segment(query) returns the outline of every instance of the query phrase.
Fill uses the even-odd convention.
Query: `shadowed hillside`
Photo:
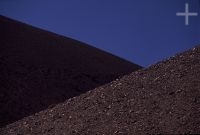
[[[200,133],[200,47],[197,47],[169,59],[152,66],[146,69],[137,71],[98,88],[77,97],[71,98],[63,103],[29,117],[27,117],[8,126],[0,130],[2,134],[14,135],[17,134],[24,135],[29,134],[38,135],[43,134],[43,135],[66,134],[68,135],[73,134],[101,135],[122,134],[126,135],[139,134],[191,134]]]
[[[87,45],[78,41],[49,32],[12,20],[2,16],[0,16],[0,127],[20,119],[24,117],[40,111],[44,109],[53,107],[54,105],[67,99],[78,95],[101,85],[109,82],[123,75],[134,71],[142,67],[134,64],[93,47]]]

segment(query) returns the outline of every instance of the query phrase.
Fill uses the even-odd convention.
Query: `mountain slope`
[[[81,94],[96,87],[109,82],[125,74],[132,72],[142,67],[115,56],[75,40],[42,30],[7,18],[0,15],[0,109],[0,127],[20,119],[26,116],[33,114],[49,107],[53,107],[56,104],[62,102],[67,99]]]
[[[63,134],[97,134],[101,135],[103,134],[107,135],[114,134],[156,134],[160,133],[163,134],[179,134],[200,133],[200,46],[188,51],[152,66],[147,69],[140,70],[125,76],[112,82],[81,95],[67,100],[63,103],[51,108],[11,124],[0,130],[4,134],[12,135],[17,134],[23,135],[30,134],[42,134],[46,135]]]

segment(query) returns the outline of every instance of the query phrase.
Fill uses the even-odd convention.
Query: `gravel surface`
[[[83,43],[52,33],[6,18],[0,15],[0,127],[18,120],[47,108],[51,108],[57,104],[65,101],[65,100],[79,95],[106,83],[110,82],[119,77],[132,72],[142,67],[139,66],[100,50]]]
[[[11,124],[0,130],[2,135],[33,135],[72,135],[70,134],[79,135],[89,135],[87,134],[96,135],[106,135],[117,134],[121,135],[144,134],[181,134],[200,133],[200,47],[196,47],[186,52],[182,53],[149,67],[149,68],[140,70],[127,75],[120,79],[117,79],[112,82],[97,88],[79,96],[69,99],[64,102],[46,110],[40,112]]]

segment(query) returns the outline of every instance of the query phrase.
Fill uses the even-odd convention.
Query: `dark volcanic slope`
[[[20,119],[24,117],[47,108],[50,105],[58,103],[92,89],[100,85],[110,82],[118,77],[136,70],[140,68],[140,66],[136,65],[100,50],[89,46],[83,43],[61,36],[35,28],[13,20],[0,16],[0,127],[6,124]]]
[[[92,135],[97,134],[101,135],[122,134],[126,135],[129,134],[147,134],[145,133],[155,134],[159,133],[168,134],[200,133],[200,47],[198,47],[165,61],[150,67],[150,68],[138,71],[100,87],[74,98],[70,99],[65,102],[54,107],[41,112],[12,124],[1,130],[2,134],[10,135],[17,134],[23,135],[30,134],[35,134],[52,135],[57,134],[61,135],[76,134],[90,134]]]

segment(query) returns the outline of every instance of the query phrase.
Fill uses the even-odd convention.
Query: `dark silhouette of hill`
[[[29,134],[32,135],[45,135],[64,134],[68,135],[72,134],[91,135],[95,134],[100,135],[122,134],[126,135],[141,134],[194,134],[200,133],[200,47],[197,47],[183,53],[145,69],[137,71],[114,81],[79,96],[67,100],[63,103],[57,105],[53,108],[50,108],[11,124],[0,130],[1,134],[12,135],[18,134],[23,135]]]
[[[108,53],[75,40],[42,30],[14,20],[1,16],[0,17],[0,126],[4,126],[9,123],[11,123],[24,117],[33,114],[49,107],[51,108],[56,104],[64,101],[69,98],[71,98],[101,85],[109,82],[125,74],[133,72],[141,67]]]

